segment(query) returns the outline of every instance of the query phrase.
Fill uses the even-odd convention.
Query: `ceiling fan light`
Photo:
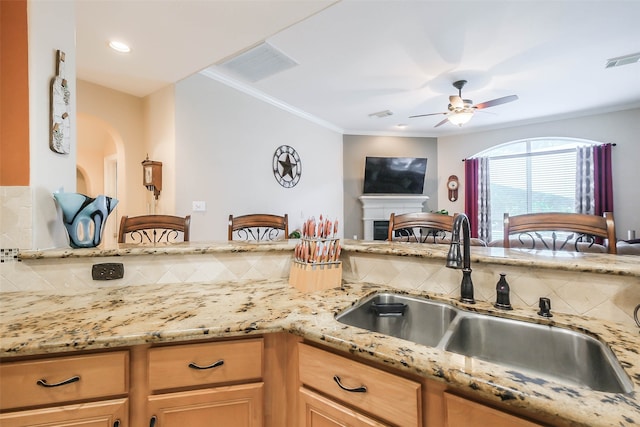
[[[473,116],[473,112],[461,111],[462,112],[452,113],[448,115],[448,120],[453,124],[457,125],[461,127],[462,125],[467,123],[472,117]]]

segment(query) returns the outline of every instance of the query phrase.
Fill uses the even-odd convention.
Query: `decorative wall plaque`
[[[287,145],[282,145],[276,149],[273,158],[273,169],[274,177],[281,186],[287,188],[292,188],[300,181],[302,167],[300,157],[296,150],[294,148]]]
[[[56,74],[52,81],[51,94],[51,124],[50,147],[52,151],[63,154],[68,154],[70,151],[70,119],[69,112],[70,92],[65,74],[65,53],[58,49],[57,54],[57,59]]]

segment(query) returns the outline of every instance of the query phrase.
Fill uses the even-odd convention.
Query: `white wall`
[[[148,156],[150,160],[163,162],[162,173],[163,189],[156,201],[152,191],[146,191],[147,204],[151,209],[149,213],[174,215],[175,211],[176,175],[175,154],[176,150],[175,129],[175,85],[169,85],[144,98],[144,112],[145,138]]]
[[[64,1],[28,1],[29,69],[30,186],[32,193],[33,207],[32,222],[33,226],[32,249],[42,249],[54,247],[66,247],[68,240],[61,219],[58,215],[52,193],[62,187],[68,192],[76,192],[76,138],[75,127],[76,123],[75,46],[75,10],[72,2]],[[71,149],[70,154],[58,154],[49,149],[51,82],[56,73],[57,49],[66,53],[66,77],[71,95],[69,109],[71,121],[70,143]]]
[[[176,215],[192,214],[191,240],[196,241],[227,240],[228,214],[240,215],[254,213],[289,214],[290,231],[300,227],[305,218],[322,214],[337,219],[343,224],[343,178],[342,135],[301,118],[201,75],[197,74],[177,83],[175,99],[176,111]],[[302,162],[302,177],[297,186],[288,189],[280,186],[272,175],[272,155],[280,145],[290,145],[298,151]],[[206,201],[206,212],[191,212],[192,201]]]
[[[617,144],[613,149],[612,157],[614,196],[614,214],[618,239],[627,239],[627,230],[634,229],[640,234],[640,187],[638,178],[640,165],[640,108],[623,111],[558,120],[475,133],[438,138],[438,176],[439,188],[443,188],[449,175],[454,174],[464,179],[464,165],[461,160],[487,148],[507,142],[526,138],[547,137],[573,137]],[[446,191],[439,191],[438,207],[447,209],[451,212],[464,212],[464,186],[461,186],[458,202],[448,202]]]

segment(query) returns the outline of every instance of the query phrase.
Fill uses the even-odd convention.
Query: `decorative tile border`
[[[19,248],[13,248],[11,249],[0,249],[0,263],[10,262],[17,261],[18,259]]]

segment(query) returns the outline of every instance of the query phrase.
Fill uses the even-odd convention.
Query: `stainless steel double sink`
[[[616,393],[630,393],[633,389],[633,384],[608,346],[591,336],[562,328],[497,317],[463,310],[443,302],[391,293],[379,293],[366,298],[335,316],[337,321],[349,325],[512,368],[523,375],[532,376],[565,384],[586,387],[596,391]]]

